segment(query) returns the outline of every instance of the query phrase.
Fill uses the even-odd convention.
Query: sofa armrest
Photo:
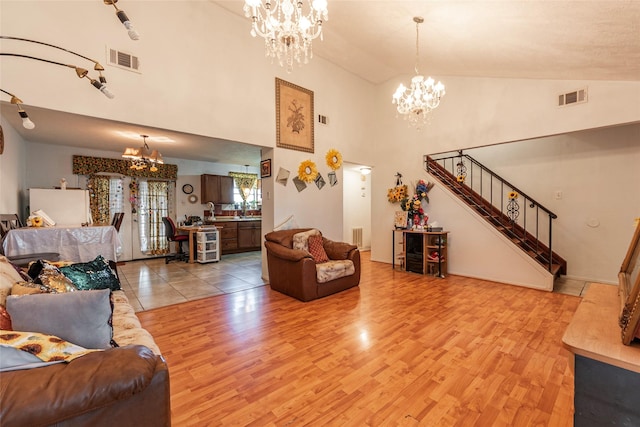
[[[27,425],[51,425],[127,399],[144,392],[151,383],[159,368],[167,370],[163,359],[144,346],[127,346],[88,354],[70,362],[27,370],[4,372],[0,384],[0,393],[2,400],[0,411],[0,425],[12,426]]]
[[[335,242],[323,237],[323,246],[328,257],[332,260],[345,260],[351,258],[351,253],[355,250],[357,250],[357,246],[343,242]]]
[[[276,243],[269,241],[265,241],[265,246],[272,255],[287,261],[296,262],[300,261],[306,258],[313,260],[311,254],[307,251],[296,249],[291,249]]]

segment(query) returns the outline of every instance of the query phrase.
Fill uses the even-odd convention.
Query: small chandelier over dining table
[[[158,150],[151,150],[145,140],[150,136],[146,135],[140,135],[143,139],[143,146],[139,148],[126,148],[122,156],[123,158],[131,160],[132,163],[129,169],[142,170],[149,166],[149,170],[152,172],[158,171],[157,164],[165,164],[161,154]]]
[[[303,0],[274,0],[246,0],[243,8],[246,17],[251,18],[252,22],[251,36],[255,37],[259,35],[265,39],[266,56],[272,59],[277,58],[280,65],[286,67],[287,73],[292,71],[294,61],[299,64],[306,63],[313,57],[312,46],[312,41],[318,37],[322,38],[322,22],[328,20],[327,0],[306,0],[310,11],[305,15],[303,11]]]
[[[438,107],[441,99],[445,94],[445,86],[439,81],[436,83],[430,76],[425,80],[424,76],[420,75],[418,70],[419,58],[419,25],[425,21],[422,17],[414,17],[413,20],[416,24],[416,52],[415,71],[416,75],[411,80],[410,88],[405,87],[402,82],[394,94],[392,100],[393,104],[397,104],[397,112],[418,129],[427,122],[427,116],[430,111]]]

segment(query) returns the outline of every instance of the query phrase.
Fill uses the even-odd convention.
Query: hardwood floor
[[[562,347],[561,338],[581,298],[454,276],[440,279],[392,270],[388,264],[370,262],[368,252],[364,252],[361,286],[320,300],[303,303],[272,290],[267,286],[137,313],[144,327],[152,333],[170,367],[173,425],[312,426],[569,426],[573,425],[573,377],[569,362],[570,353]]]

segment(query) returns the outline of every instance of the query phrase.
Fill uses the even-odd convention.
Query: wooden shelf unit
[[[447,249],[448,231],[441,231],[435,232],[415,230],[393,230],[393,235],[392,266],[394,270],[399,263],[401,269],[422,274],[427,274],[439,277],[444,278],[448,270],[448,256]],[[402,251],[396,256],[396,235],[399,231],[402,236],[400,242],[402,245]]]

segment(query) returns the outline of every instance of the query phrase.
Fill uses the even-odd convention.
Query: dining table
[[[118,256],[122,251],[122,242],[117,230],[112,225],[102,226],[63,226],[41,227],[24,227],[9,230],[3,242],[4,254],[8,257],[15,257],[44,252],[58,253],[60,261],[67,261],[76,263],[93,261],[99,254],[107,260],[116,261]]]

